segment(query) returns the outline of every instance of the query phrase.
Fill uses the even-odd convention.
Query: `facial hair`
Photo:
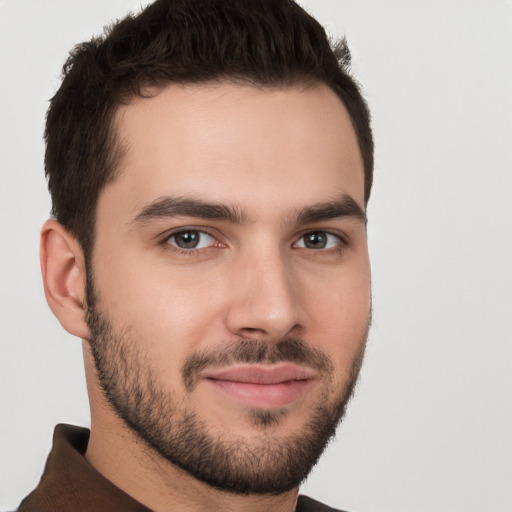
[[[297,487],[306,478],[335,432],[353,392],[364,354],[366,332],[341,389],[334,389],[334,368],[328,356],[297,338],[287,338],[273,344],[256,340],[241,340],[237,343],[225,344],[221,349],[191,354],[182,366],[182,380],[186,394],[193,394],[200,374],[208,366],[225,366],[236,363],[273,364],[285,361],[308,366],[316,371],[323,382],[322,391],[308,419],[299,431],[286,437],[274,435],[281,421],[289,412],[285,407],[270,410],[250,408],[247,416],[258,432],[249,439],[231,434],[223,435],[212,432],[211,428],[201,417],[201,411],[179,406],[179,397],[165,387],[152,367],[140,341],[133,337],[134,330],[129,326],[118,328],[97,306],[91,282],[89,282],[86,318],[90,333],[90,344],[99,381],[105,396],[118,416],[159,455],[197,479],[219,490],[240,494],[280,494]]]

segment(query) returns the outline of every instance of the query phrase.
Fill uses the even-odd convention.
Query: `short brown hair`
[[[64,66],[62,84],[50,103],[45,130],[46,151],[45,168],[52,200],[52,213],[80,242],[86,256],[91,254],[94,237],[95,215],[98,197],[103,187],[114,179],[120,156],[113,125],[114,115],[118,106],[127,103],[136,95],[143,96],[143,89],[149,85],[163,86],[169,83],[195,83],[216,80],[231,80],[271,87],[324,83],[335,91],[349,112],[357,137],[364,165],[365,201],[369,198],[373,174],[373,143],[369,112],[358,85],[349,73],[350,54],[344,39],[332,46],[320,24],[292,0],[157,0],[136,16],[130,15],[105,29],[104,34],[74,48]]]

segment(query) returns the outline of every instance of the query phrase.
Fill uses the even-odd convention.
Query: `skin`
[[[149,99],[135,99],[116,113],[117,135],[125,150],[117,178],[102,190],[97,207],[96,239],[93,254],[94,282],[101,308],[118,328],[128,327],[143,349],[160,383],[178,399],[180,406],[195,410],[215,433],[257,444],[262,425],[255,425],[248,414],[249,406],[202,380],[187,394],[181,375],[183,363],[194,352],[215,350],[244,339],[275,343],[286,337],[301,338],[307,345],[327,355],[333,366],[333,379],[328,388],[333,397],[346,387],[349,372],[364,343],[371,308],[370,275],[365,221],[354,214],[314,221],[297,219],[297,212],[324,203],[352,199],[364,213],[363,164],[349,116],[336,94],[323,84],[308,88],[264,89],[227,83],[192,85],[170,85]],[[84,319],[85,295],[85,271],[83,255],[78,243],[57,221],[49,220],[42,230],[41,255],[45,291],[49,304],[67,331],[83,339],[86,374],[91,407],[91,436],[86,459],[108,479],[153,510],[201,510],[294,511],[298,489],[276,496],[242,496],[219,491],[189,476],[153,451],[118,418],[100,389],[90,349],[88,329]],[[181,215],[141,218],[141,211],[164,197],[184,197],[232,207],[245,213],[244,222]],[[321,377],[314,379],[298,397],[285,405],[286,413],[268,431],[277,441],[300,431],[327,386]],[[200,249],[180,252],[171,234],[180,227],[204,231]],[[307,248],[303,242],[306,232],[328,232],[328,245],[325,249]]]

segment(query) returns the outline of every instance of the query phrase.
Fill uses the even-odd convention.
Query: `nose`
[[[306,315],[302,305],[300,284],[295,277],[291,263],[276,249],[273,253],[254,256],[254,253],[234,264],[232,268],[232,280],[233,292],[226,319],[228,329],[234,334],[245,339],[258,339],[277,342],[287,336],[301,336],[306,324]]]

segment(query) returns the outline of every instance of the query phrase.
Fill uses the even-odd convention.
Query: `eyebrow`
[[[339,198],[335,200],[306,207],[300,210],[293,222],[299,225],[317,222],[337,218],[350,217],[360,221],[366,224],[367,220],[366,213],[352,197],[347,194],[342,194]]]
[[[142,209],[130,223],[145,223],[151,220],[176,217],[180,216],[207,219],[222,220],[237,224],[241,224],[247,222],[247,216],[241,207],[206,202],[202,200],[169,196],[167,197],[159,198]]]
[[[207,202],[199,199],[169,196],[157,199],[142,209],[130,223],[143,224],[152,220],[177,217],[182,216],[213,220],[221,220],[236,224],[243,224],[248,222],[248,217],[244,209],[239,206]],[[350,195],[343,194],[336,200],[314,204],[301,209],[287,220],[288,224],[302,225],[336,218],[351,217],[366,223],[366,215],[364,211]]]

